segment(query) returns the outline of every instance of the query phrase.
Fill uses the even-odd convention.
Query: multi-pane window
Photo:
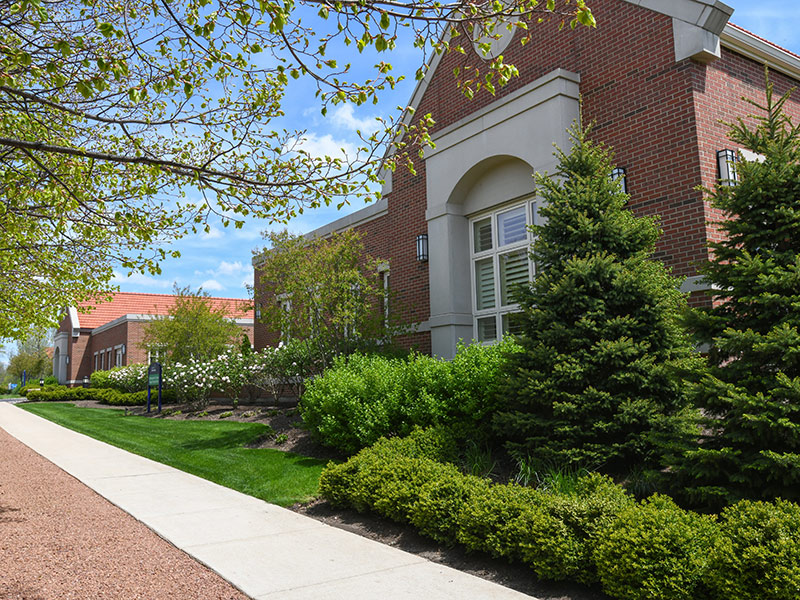
[[[528,255],[531,236],[527,226],[534,224],[536,207],[534,202],[527,202],[476,217],[471,222],[471,241],[473,308],[475,338],[481,342],[493,342],[504,334],[518,331],[518,317],[519,307],[515,300],[513,292],[516,287],[529,281],[533,275],[533,266]]]

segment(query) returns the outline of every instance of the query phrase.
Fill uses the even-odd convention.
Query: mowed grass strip
[[[111,409],[81,408],[69,403],[26,403],[19,407],[68,428],[131,452],[171,466],[282,507],[312,499],[318,492],[319,477],[325,461],[271,449],[254,449],[243,447],[270,433],[270,428],[264,424],[204,421],[181,421],[132,416],[125,416],[123,411]]]

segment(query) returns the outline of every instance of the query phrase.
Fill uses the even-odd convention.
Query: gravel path
[[[139,599],[146,600],[248,600],[246,596],[218,576],[154,533],[148,528],[0,429],[0,597],[4,600],[118,600]]]

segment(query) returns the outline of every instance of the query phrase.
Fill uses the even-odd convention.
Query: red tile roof
[[[81,328],[96,328],[127,314],[166,315],[174,303],[176,295],[119,292],[114,294],[111,300],[97,303],[85,302],[78,305],[78,316]],[[215,309],[223,308],[228,318],[253,318],[253,310],[251,301],[239,299],[212,297],[208,299]],[[82,312],[83,307],[95,307],[89,312]]]

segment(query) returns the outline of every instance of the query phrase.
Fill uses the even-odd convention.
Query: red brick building
[[[176,300],[174,295],[131,293],[119,292],[110,301],[95,304],[85,303],[77,307],[69,307],[56,332],[54,340],[53,363],[53,373],[62,384],[73,385],[82,383],[84,377],[95,371],[124,365],[149,362],[148,349],[143,346],[145,326],[156,316],[167,315]],[[253,343],[253,312],[251,303],[246,300],[223,298],[208,298],[215,309],[223,308],[227,317],[234,319]],[[82,311],[90,307],[89,313]]]
[[[490,342],[509,328],[509,317],[517,308],[505,294],[509,286],[534,274],[525,251],[531,240],[523,225],[537,222],[537,203],[532,172],[554,172],[553,144],[567,148],[567,128],[578,118],[580,98],[584,123],[595,122],[593,138],[610,146],[631,197],[631,210],[640,215],[659,215],[663,232],[656,255],[685,280],[684,291],[701,292],[706,284],[696,276],[696,264],[708,258],[707,243],[718,235],[712,222],[720,219],[698,187],[713,188],[728,164],[722,151],[740,152],[729,140],[725,123],[754,111],[741,97],[763,100],[765,64],[778,94],[800,83],[800,57],[729,23],[733,10],[718,0],[594,0],[590,3],[599,27],[562,32],[547,24],[532,26],[533,40],[524,46],[504,38],[495,42],[491,57],[502,51],[506,62],[517,66],[521,74],[493,96],[483,91],[468,101],[456,87],[453,73],[485,59],[474,53],[434,56],[427,77],[418,84],[410,103],[417,115],[432,114],[436,124],[431,134],[437,146],[415,161],[416,176],[402,168],[387,174],[381,201],[308,234],[318,236],[353,227],[363,232],[368,253],[389,263],[392,291],[399,296],[405,320],[417,330],[406,342],[443,357],[452,357],[459,339]],[[275,338],[263,325],[255,324],[256,348]],[[800,92],[786,106],[796,123],[800,116]],[[417,257],[417,237],[427,235],[428,257]],[[261,294],[256,301],[270,301]]]

